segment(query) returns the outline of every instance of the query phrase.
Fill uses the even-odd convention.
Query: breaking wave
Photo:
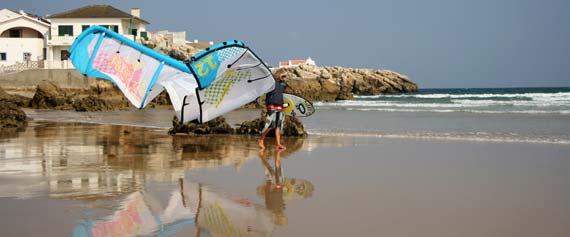
[[[355,100],[349,100],[333,102],[316,102],[315,106],[325,109],[339,109],[369,111],[402,112],[457,112],[493,114],[498,113],[531,114],[570,114],[570,88],[512,88],[508,89],[436,89],[428,90],[415,94],[391,95],[363,96],[355,96]]]

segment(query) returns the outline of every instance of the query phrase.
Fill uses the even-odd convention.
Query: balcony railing
[[[63,61],[55,60],[40,60],[36,61],[17,62],[11,65],[6,65],[0,66],[0,74],[16,73],[27,70],[36,69],[74,69],[74,67],[70,60],[61,60]]]
[[[47,43],[49,45],[71,45],[77,36],[67,36],[69,35],[62,36],[54,35],[50,35],[49,39]]]
[[[47,45],[54,46],[58,45],[61,46],[71,45],[77,37],[78,36],[67,36],[69,35],[62,36],[54,35],[50,35],[48,40]],[[134,40],[135,38],[133,35],[121,35],[123,36],[127,38],[127,39]],[[136,38],[138,39],[141,37]]]

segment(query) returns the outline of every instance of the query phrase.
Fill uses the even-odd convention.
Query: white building
[[[313,61],[310,57],[304,60],[296,60],[280,61],[279,64],[279,68],[290,67],[304,65],[309,65],[316,66],[316,64],[314,60]]]
[[[2,9],[0,12],[0,66],[11,65],[18,63],[22,63],[26,61],[36,61],[45,59],[46,41],[49,34],[49,22],[46,20],[36,16],[20,11],[17,12],[6,9]]]
[[[106,27],[132,40],[138,41],[141,38],[149,38],[145,27],[150,23],[140,18],[140,8],[132,8],[130,14],[124,12],[109,5],[90,5],[85,7],[47,16],[47,18],[51,21],[50,32],[47,42],[47,61],[46,68],[73,68],[68,59],[70,46],[78,35],[90,26],[97,25]]]

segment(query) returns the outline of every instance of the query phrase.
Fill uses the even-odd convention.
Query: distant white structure
[[[21,10],[17,12],[6,9],[2,9],[0,12],[0,66],[10,65],[27,62],[41,60],[45,59],[46,42],[49,34],[49,22],[41,17],[26,13]]]
[[[305,65],[309,65],[316,66],[316,64],[314,60],[313,61],[310,57],[304,60],[296,60],[280,61],[279,64],[279,68],[291,67],[296,66]]]
[[[132,40],[140,41],[140,38],[149,38],[145,27],[150,23],[140,18],[140,8],[132,8],[130,14],[124,12],[109,5],[90,5],[84,7],[48,16],[47,18],[51,21],[50,35],[47,41],[47,61],[46,68],[73,68],[71,64],[68,60],[70,46],[79,34],[91,26],[96,25],[103,26]]]
[[[151,32],[150,35],[151,40],[156,39],[154,40],[160,44],[155,46],[166,47],[177,46],[186,44],[186,32],[184,31],[178,32],[162,31],[159,31],[155,32]]]
[[[196,39],[192,41],[186,41],[186,44],[195,48],[198,49],[202,50],[207,48],[213,45],[214,43],[213,41],[205,42],[200,42],[200,41]]]

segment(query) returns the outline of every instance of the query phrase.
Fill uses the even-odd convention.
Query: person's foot
[[[280,144],[278,144],[277,147],[278,150],[285,150],[286,148],[286,147]]]
[[[261,138],[260,140],[259,138],[258,143],[261,150],[265,149],[264,142]]]

